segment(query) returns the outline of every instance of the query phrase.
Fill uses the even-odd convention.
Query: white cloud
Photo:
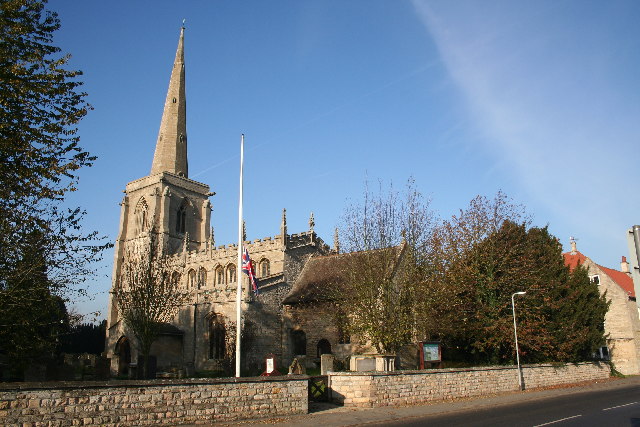
[[[562,232],[582,235],[587,248],[603,246],[610,252],[602,263],[610,263],[625,251],[622,234],[633,221],[640,223],[638,198],[628,198],[631,183],[636,184],[640,175],[630,156],[639,146],[637,126],[640,101],[636,85],[628,86],[632,73],[619,67],[627,53],[639,56],[631,43],[617,38],[615,25],[626,25],[589,9],[572,15],[574,5],[550,3],[425,2],[414,0],[413,4],[419,17],[436,43],[446,67],[460,90],[476,120],[476,126],[485,131],[487,147],[498,160],[508,164],[507,172],[518,180],[530,199],[527,204],[541,207],[552,214],[554,218],[538,218],[569,229]]]

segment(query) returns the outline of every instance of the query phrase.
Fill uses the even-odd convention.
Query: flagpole
[[[240,160],[240,173],[239,196],[238,232],[237,266],[236,271],[237,290],[236,297],[237,306],[236,315],[236,377],[240,377],[241,343],[241,331],[242,327],[241,322],[242,279],[242,258],[243,236],[242,230],[243,216],[243,163],[244,141],[244,134],[241,135]]]

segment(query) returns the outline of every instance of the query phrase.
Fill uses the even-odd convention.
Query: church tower
[[[181,30],[154,153],[150,175],[127,184],[123,201],[119,234],[117,244],[120,250],[130,241],[138,239],[150,232],[156,232],[166,254],[173,255],[185,250],[195,250],[204,248],[209,237],[211,205],[209,201],[210,192],[207,185],[188,179],[185,73],[184,54],[184,26]]]
[[[212,208],[209,198],[211,194],[208,185],[188,179],[184,45],[184,27],[182,27],[170,79],[151,168],[150,174],[127,184],[122,202],[118,236],[114,250],[113,289],[119,276],[127,253],[127,248],[149,237],[151,232],[157,235],[157,241],[166,255],[186,255],[190,251],[202,250],[206,247],[210,233],[210,213]],[[108,328],[121,324],[115,301],[110,297],[108,320]]]

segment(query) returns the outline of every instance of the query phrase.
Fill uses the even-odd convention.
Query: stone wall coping
[[[327,372],[331,376],[363,376],[367,377],[384,376],[416,375],[439,374],[465,372],[484,371],[509,370],[517,369],[517,365],[499,365],[497,366],[476,367],[462,368],[449,368],[433,369],[411,370],[381,371],[365,371],[357,372],[353,371],[341,372]],[[553,363],[535,364],[521,365],[522,369],[553,367],[555,368],[568,366],[593,365],[607,364],[604,362],[580,362],[578,363]]]
[[[52,389],[61,390],[111,388],[125,388],[154,387],[204,385],[233,384],[250,383],[272,383],[295,381],[308,381],[310,377],[307,375],[286,375],[282,376],[277,376],[214,378],[197,378],[175,379],[149,380],[123,380],[101,381],[67,381],[45,382],[24,382],[0,383],[0,392],[42,390],[48,390]]]

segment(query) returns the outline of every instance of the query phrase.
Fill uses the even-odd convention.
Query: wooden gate
[[[321,376],[313,376],[309,378],[308,395],[309,393],[309,401],[324,402],[329,401],[329,397],[328,376],[325,375]]]

